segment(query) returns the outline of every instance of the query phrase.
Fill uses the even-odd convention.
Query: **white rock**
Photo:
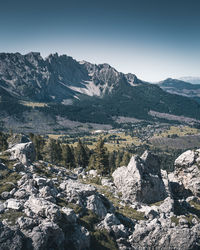
[[[115,170],[112,175],[114,180],[114,183],[118,190],[118,191],[122,193],[122,197],[125,201],[127,199],[132,202],[138,201],[145,203],[153,203],[162,200],[167,197],[165,186],[163,182],[157,160],[153,158],[153,155],[149,156],[145,154],[142,160],[137,156],[133,156],[130,161],[127,167],[120,167]],[[146,159],[147,163],[143,160]],[[153,167],[155,163],[155,168]]]
[[[77,217],[73,209],[65,207],[64,208],[63,206],[62,211],[65,215],[67,219],[67,221],[73,224],[74,223],[76,223],[77,219]]]
[[[9,209],[20,210],[23,208],[23,203],[20,201],[16,199],[8,199],[6,202],[7,205],[5,206]]]

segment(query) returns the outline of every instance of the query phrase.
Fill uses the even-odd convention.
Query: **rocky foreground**
[[[12,144],[9,149],[1,154],[0,173],[0,250],[15,249],[53,250],[72,249],[172,249],[200,249],[200,150],[188,151],[179,156],[175,162],[175,171],[169,174],[160,169],[158,158],[149,152],[145,152],[141,157],[137,156],[132,157],[128,166],[121,167],[115,170],[111,178],[98,176],[95,170],[86,171],[80,168],[70,171],[66,168],[41,161],[34,162],[34,146],[31,142]]]

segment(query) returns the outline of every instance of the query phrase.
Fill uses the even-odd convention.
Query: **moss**
[[[189,202],[191,206],[192,206],[196,209],[200,211],[200,204],[199,204],[194,201],[191,201]]]
[[[101,178],[97,176],[95,177],[90,177],[92,178],[89,177],[85,179],[83,179],[79,177],[79,179],[82,183],[87,184],[92,184],[101,185]]]
[[[131,219],[136,220],[144,220],[145,218],[144,219],[144,214],[143,212],[139,212],[136,210],[128,206],[123,206],[125,207],[121,207],[118,209],[119,213],[120,213],[125,216]]]
[[[83,214],[81,218],[79,218],[79,223],[90,231],[94,231],[94,225],[99,222],[99,219],[97,215],[90,210],[86,210],[84,214]]]
[[[172,216],[171,218],[171,222],[174,223],[175,223],[176,227],[179,223],[179,219],[175,216]]]
[[[123,214],[116,212],[115,214],[117,218],[118,218],[122,225],[123,224],[126,228],[130,228],[132,231],[134,228],[135,223],[129,218],[124,216]]]
[[[17,182],[21,177],[22,176],[15,172],[11,172],[6,170],[5,171],[1,171],[3,172],[2,175],[2,179],[0,181],[0,194],[5,191],[9,191],[8,192],[12,190],[17,183]]]
[[[112,237],[109,234],[106,230],[98,230],[96,231],[91,233],[91,249],[96,250],[117,250],[118,248],[116,243]]]
[[[160,201],[150,204],[150,206],[159,206],[165,201],[161,200],[163,201]]]
[[[192,202],[189,202],[191,206],[191,208],[189,208],[189,212],[196,215],[200,220],[200,204],[199,204],[194,201],[190,201]]]
[[[2,194],[4,192],[10,192],[13,188],[15,186],[11,183],[4,183],[6,184],[1,184],[0,187],[0,194]]]
[[[100,189],[97,190],[102,193],[103,193],[108,200],[112,202],[116,209],[118,213],[120,213],[125,216],[131,219],[140,220],[144,220],[144,213],[142,212],[138,212],[138,211],[134,209],[129,206],[121,206],[120,204],[121,200],[117,198],[110,192],[108,187],[104,187]]]
[[[0,219],[1,221],[5,219],[7,219],[8,223],[11,225],[15,225],[16,221],[19,217],[24,216],[24,213],[19,211],[11,210],[11,209],[6,212],[2,214],[0,214]]]
[[[194,217],[195,219],[194,215],[190,214],[188,215],[186,215],[185,218],[188,222],[189,226],[192,226],[193,225],[192,221]]]
[[[68,203],[65,199],[61,198],[56,198],[56,204],[62,207],[67,207]]]
[[[119,198],[122,198],[122,192],[118,192],[117,194]]]
[[[79,213],[83,212],[83,208],[80,206],[76,204],[72,203],[68,203],[67,206],[68,207],[72,209],[73,209],[76,214],[81,214]]]

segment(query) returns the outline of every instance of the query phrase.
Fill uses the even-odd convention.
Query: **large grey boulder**
[[[135,226],[135,229],[130,239],[133,249],[143,250],[144,249],[153,249],[158,250],[162,249],[164,250],[173,249],[180,250],[187,249],[191,249],[195,250],[200,248],[200,224],[197,225],[190,228],[181,226],[174,227],[170,226],[170,221],[163,220],[165,222],[161,224],[159,220],[155,219],[150,222],[148,220],[148,223],[144,222]]]
[[[98,215],[99,218],[104,218],[107,213],[107,210],[104,205],[100,197],[96,195],[90,195],[92,196],[88,196],[86,200],[86,208],[92,211],[97,215]]]
[[[76,225],[74,229],[74,231],[72,235],[71,239],[73,243],[73,248],[71,245],[71,249],[82,250],[86,249],[90,249],[90,236],[89,232],[85,227],[78,225]]]
[[[163,182],[159,164],[157,157],[151,153],[145,152],[141,158],[137,156],[132,156],[132,157],[127,167],[120,167],[115,170],[112,175],[113,177],[115,186],[119,189],[117,190],[122,193],[122,198],[131,202],[135,202],[136,201],[146,203],[153,203],[165,199],[167,196],[166,188],[164,182]]]
[[[106,229],[109,233],[114,234],[116,238],[123,238],[128,237],[128,233],[126,229],[122,223],[121,225],[121,223],[118,219],[114,214],[108,213],[105,217],[97,226],[97,228],[102,229],[100,230]]]
[[[0,249],[3,250],[10,250],[8,249],[16,250],[20,250],[24,249],[25,244],[24,243],[24,238],[22,233],[17,229],[15,230],[14,228],[13,230],[10,228],[6,226],[0,222]]]
[[[95,187],[91,185],[83,184],[78,181],[72,180],[66,180],[60,184],[60,188],[63,190],[67,197],[66,196],[67,201],[75,203],[82,207],[90,210],[94,212],[98,217],[102,218],[106,215],[107,211],[107,210],[103,202],[108,200],[105,197],[101,198],[101,197],[98,193]]]
[[[32,243],[32,245],[34,250],[39,250],[60,249],[60,250],[64,249],[64,235],[62,231],[59,227],[58,225],[53,222],[48,221],[44,221],[38,226],[33,228],[33,229],[29,235],[28,235],[30,239],[31,237]]]
[[[33,213],[44,218],[48,218],[53,221],[57,221],[60,219],[61,215],[60,211],[58,206],[49,201],[46,200],[42,198],[39,198],[32,196],[31,195],[24,205],[25,207],[30,209]]]
[[[19,160],[22,164],[27,165],[31,163],[35,160],[35,150],[34,146],[32,142],[26,142],[28,143],[23,143],[17,144],[10,149],[7,150],[7,152],[11,153],[11,159],[14,160]]]
[[[175,165],[174,178],[179,184],[184,186],[185,189],[190,191],[194,195],[200,197],[200,149],[196,150],[189,150],[180,155],[175,161]]]

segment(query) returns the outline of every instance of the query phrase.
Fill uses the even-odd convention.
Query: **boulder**
[[[175,161],[175,167],[174,176],[175,180],[179,183],[180,186],[184,186],[184,188],[192,193],[192,195],[200,197],[200,149],[198,150],[189,150],[180,155]]]
[[[155,219],[150,222],[143,222],[135,226],[135,229],[132,235],[129,239],[133,249],[143,250],[144,249],[161,249],[165,250],[172,249],[199,249],[200,237],[200,226],[199,224],[190,228],[186,227],[185,221],[183,222],[185,226],[181,226],[171,227],[170,225],[170,221],[164,220],[164,223],[161,224],[158,219]]]
[[[96,193],[96,189],[94,186],[90,185],[83,184],[78,181],[72,180],[67,180],[63,182],[60,185],[61,190],[62,190],[66,193],[68,198],[70,202],[73,201],[82,200],[80,199],[85,199],[85,197],[92,195]]]
[[[17,224],[18,224],[21,230],[25,230],[32,229],[36,226],[38,225],[38,221],[35,219],[34,219],[27,217],[19,217],[17,220]]]
[[[0,222],[0,249],[2,250],[6,250],[10,249],[15,250],[21,250],[25,249],[25,243],[23,234],[17,229],[12,229],[5,225],[4,226],[2,222]]]
[[[74,224],[72,223],[76,223],[77,219],[77,217],[73,209],[65,207],[63,207],[62,210],[63,214],[65,215],[66,219],[68,222]]]
[[[13,199],[8,199],[5,203],[7,208],[10,209],[17,210],[21,210],[23,207],[23,202],[19,201],[21,200]]]
[[[74,232],[72,236],[73,247],[75,247],[71,249],[81,250],[84,249],[90,249],[90,236],[89,232],[85,227],[78,225],[76,225],[75,229],[74,227]]]
[[[32,142],[26,142],[28,143],[23,143],[17,144],[10,149],[7,150],[7,152],[11,153],[11,159],[14,160],[19,160],[22,164],[27,165],[31,163],[35,160],[35,150],[34,146]]]
[[[86,200],[86,208],[92,211],[100,218],[104,218],[107,213],[107,210],[104,205],[100,197],[96,195],[90,195],[92,196],[88,196]]]
[[[62,231],[58,226],[58,225],[53,222],[48,221],[44,221],[38,226],[33,228],[33,229],[29,235],[32,241],[32,245],[34,250],[49,249],[64,249],[64,235]]]
[[[122,193],[122,198],[131,202],[139,201],[145,203],[153,203],[165,199],[167,196],[165,185],[162,179],[159,163],[157,157],[152,154],[145,152],[141,158],[137,156],[132,156],[132,157],[127,167],[120,167],[115,170],[112,175],[114,180],[114,183],[118,190],[118,191]]]
[[[33,213],[44,218],[48,218],[53,221],[57,221],[60,219],[61,215],[60,211],[58,206],[54,204],[49,201],[48,201],[43,198],[37,198],[33,196],[30,196],[28,200],[26,201],[24,205],[25,207],[30,209]]]
[[[109,213],[105,216],[104,220],[100,222],[97,226],[97,228],[101,229],[106,229],[109,233],[114,234],[116,238],[124,238],[128,236],[128,233],[126,229],[123,224],[121,224],[117,217],[113,214]]]

